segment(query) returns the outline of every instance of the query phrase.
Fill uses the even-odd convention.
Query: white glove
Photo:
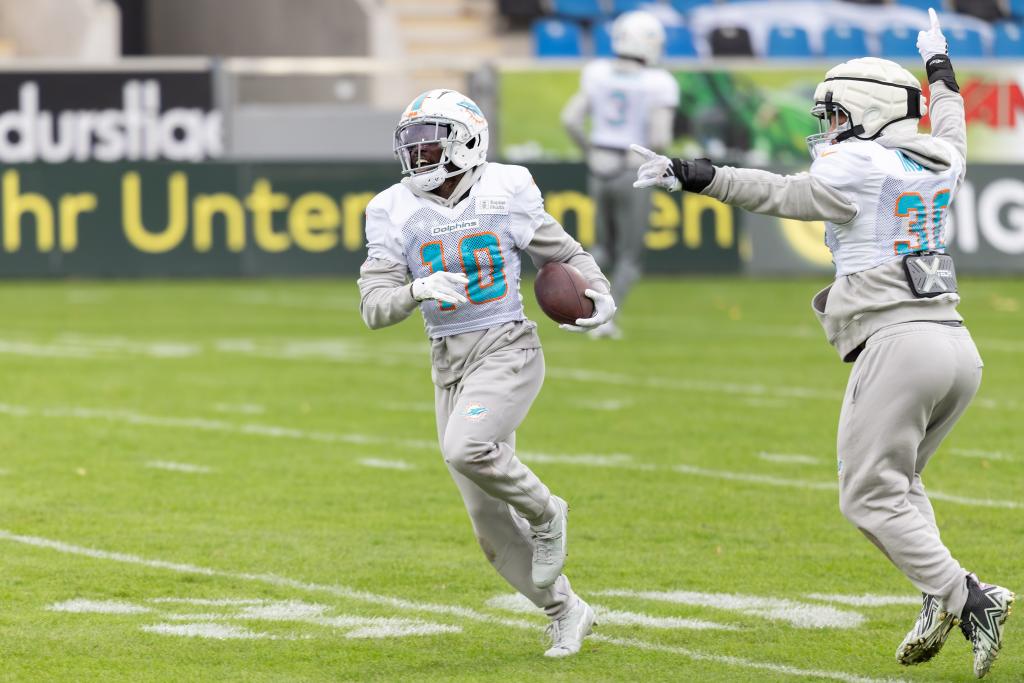
[[[413,297],[417,302],[431,299],[450,304],[459,304],[466,303],[467,299],[459,290],[465,287],[468,282],[468,277],[463,273],[452,273],[444,271],[437,271],[426,277],[420,278],[413,281],[411,291]]]
[[[637,179],[633,184],[633,188],[661,187],[669,191],[677,191],[681,189],[681,181],[671,173],[671,161],[668,157],[660,155],[640,145],[632,144],[631,149],[645,159],[644,163],[637,169]]]
[[[617,308],[611,295],[602,293],[588,288],[584,294],[593,301],[595,306],[594,315],[590,318],[575,320],[576,325],[564,324],[558,325],[561,329],[574,332],[586,332],[609,321],[613,318]]]
[[[942,33],[937,15],[934,9],[929,8],[930,28],[926,31],[923,30],[919,32],[916,45],[922,58],[926,63],[933,57],[937,55],[944,55],[948,54],[948,47],[946,39]]]

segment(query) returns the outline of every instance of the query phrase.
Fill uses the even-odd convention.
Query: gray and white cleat
[[[922,608],[913,627],[902,641],[896,653],[897,662],[902,665],[909,666],[927,662],[939,653],[952,629],[960,621],[955,615],[940,610],[938,598],[924,593]]]
[[[971,643],[974,657],[973,667],[975,676],[980,679],[987,675],[997,656],[1002,645],[1003,625],[1011,613],[1015,595],[1012,591],[999,586],[981,583],[974,574],[967,575],[968,597],[960,619],[960,627],[966,639]]]
[[[567,553],[567,529],[568,505],[564,500],[556,496],[552,496],[556,509],[556,515],[546,523],[531,528],[533,542],[532,581],[539,588],[546,588],[552,585],[562,573]]]
[[[561,617],[553,620],[546,630],[551,639],[552,645],[543,655],[554,658],[571,656],[579,652],[582,646],[584,638],[592,632],[592,628],[595,624],[595,615],[593,609],[583,600],[577,597],[576,604]]]

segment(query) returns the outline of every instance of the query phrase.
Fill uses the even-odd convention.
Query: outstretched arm
[[[937,15],[933,9],[928,9],[931,23],[929,30],[919,32],[917,47],[925,63],[930,87],[931,102],[929,108],[932,127],[932,135],[951,144],[960,156],[964,167],[966,167],[967,140],[964,104],[948,54],[947,42],[941,31]]]
[[[857,216],[858,208],[845,194],[807,173],[784,176],[762,170],[714,166],[708,159],[689,160],[669,159],[638,145],[631,148],[647,160],[638,170],[638,179],[633,186],[639,188],[657,186],[672,191],[680,189],[703,194],[752,212],[802,220],[824,220],[839,224],[847,223]]]

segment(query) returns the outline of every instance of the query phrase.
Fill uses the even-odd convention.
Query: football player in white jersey
[[[918,121],[927,110],[917,79],[897,64],[876,58],[855,59],[832,68],[816,89],[813,113],[828,130],[807,139],[814,159],[809,172],[785,177],[763,171],[713,166],[709,160],[671,160],[640,149],[650,160],[639,170],[637,184],[698,192],[751,211],[800,220],[823,220],[838,277],[811,302],[828,338],[844,361],[854,363],[839,420],[837,445],[841,512],[894,563],[924,595],[919,619],[895,652],[901,665],[917,664],[934,658],[957,622],[973,648],[975,676],[987,674],[1002,644],[1002,629],[1015,595],[1003,587],[982,583],[960,565],[943,543],[920,475],[975,394],[981,380],[982,360],[956,308],[959,301],[952,258],[945,251],[945,236],[951,204],[965,177],[966,132],[964,106],[936,14],[930,10],[931,28],[920,32],[917,43],[930,81],[932,135],[917,134]]]
[[[616,312],[607,281],[591,256],[545,211],[542,197],[527,168],[486,162],[488,131],[484,115],[473,101],[454,90],[432,90],[419,95],[404,112],[395,131],[394,150],[402,166],[403,180],[373,197],[366,210],[368,256],[360,271],[361,315],[371,330],[398,323],[419,307],[430,339],[438,437],[446,464],[462,496],[484,555],[505,579],[551,618],[552,645],[544,655],[557,658],[577,653],[595,621],[592,609],[574,593],[562,571],[565,559],[568,504],[555,495],[515,455],[515,430],[525,417],[544,380],[544,360],[535,324],[525,317],[520,292],[520,260],[524,252],[538,265],[563,261],[577,268],[591,285],[585,294],[595,302],[594,316],[563,327],[582,332],[609,321]]]
[[[563,109],[562,121],[570,135],[585,153],[588,167],[588,191],[595,204],[596,244],[592,249],[598,262],[610,272],[613,299],[620,308],[633,284],[643,272],[644,237],[648,227],[651,208],[651,191],[638,192],[632,188],[635,171],[644,159],[630,151],[630,144],[639,141],[645,146],[660,151],[666,149],[672,140],[674,116],[679,102],[679,85],[668,71],[656,67],[662,56],[666,35],[661,23],[655,16],[642,10],[621,14],[612,25],[611,38],[615,58],[595,60],[583,69],[580,88]],[[593,336],[619,337],[616,323],[612,322],[595,330]],[[590,123],[589,135],[584,129],[587,118]]]

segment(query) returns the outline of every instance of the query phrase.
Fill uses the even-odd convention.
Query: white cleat
[[[929,661],[939,653],[952,629],[960,621],[955,615],[940,610],[938,597],[924,594],[922,608],[913,627],[903,640],[896,653],[896,658],[899,664],[909,666],[923,663]]]
[[[555,658],[571,656],[579,652],[582,646],[584,638],[592,632],[592,628],[595,624],[595,615],[593,609],[578,596],[576,604],[561,617],[553,620],[547,629],[547,634],[551,637],[552,645],[543,656]]]
[[[960,619],[960,627],[966,639],[971,643],[973,652],[973,667],[975,676],[980,679],[988,674],[1002,646],[1003,626],[1010,614],[1015,600],[1015,594],[1006,588],[979,582],[975,575],[971,574],[967,576],[968,598]]]
[[[556,515],[546,523],[531,527],[533,543],[532,581],[539,588],[546,588],[552,585],[562,573],[567,553],[567,529],[568,505],[564,500],[556,496],[551,496],[556,508]]]

